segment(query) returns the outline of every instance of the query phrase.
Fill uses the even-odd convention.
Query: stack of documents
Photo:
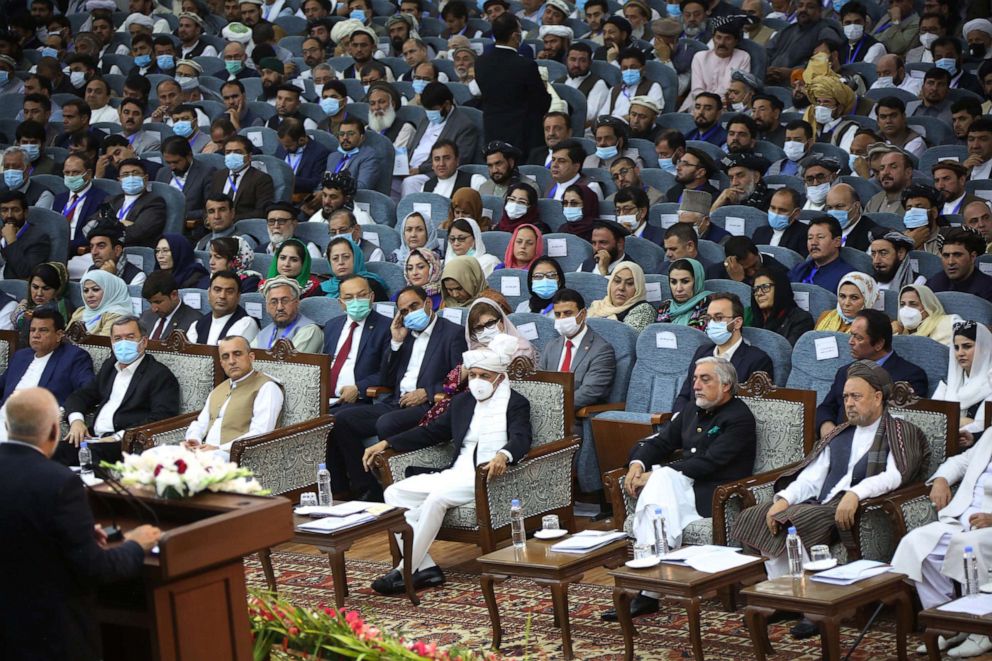
[[[965,613],[978,616],[985,616],[992,612],[992,594],[979,594],[975,595],[969,595],[944,604],[938,607],[940,611]]]
[[[858,560],[838,567],[812,575],[811,580],[828,584],[846,586],[892,570],[890,566],[881,562],[866,560]]]
[[[738,548],[712,545],[700,545],[696,546],[686,546],[662,556],[661,561],[665,563],[681,565],[706,573],[716,573],[754,562],[760,558],[737,553],[742,549]]]
[[[385,512],[394,509],[394,506],[381,503],[361,501],[348,501],[331,506],[317,506],[299,507],[295,508],[295,514],[302,516],[308,516],[316,520],[297,526],[297,530],[328,534],[373,520]]]
[[[550,550],[556,552],[582,554],[610,544],[615,541],[626,538],[626,532],[586,530],[575,534],[551,546]]]
[[[335,532],[370,521],[375,520],[376,516],[367,512],[358,512],[345,516],[331,516],[320,518],[315,520],[298,526],[297,529],[302,531],[327,534]]]

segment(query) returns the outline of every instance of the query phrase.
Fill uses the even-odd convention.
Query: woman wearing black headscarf
[[[792,288],[785,271],[762,268],[756,273],[752,290],[751,310],[752,314],[752,326],[773,331],[783,336],[794,346],[798,340],[805,332],[813,330],[814,324],[812,316],[796,304]]]
[[[530,295],[529,299],[521,302],[515,312],[530,312],[540,314],[549,317],[553,317],[553,310],[552,299],[558,290],[565,287],[565,275],[561,267],[555,259],[545,256],[537,259],[533,262],[528,270],[527,285]]]
[[[539,212],[537,192],[530,184],[518,183],[510,184],[504,199],[504,210],[498,223],[493,229],[508,232],[513,232],[522,225],[528,224],[536,226],[544,235],[552,231],[548,225],[541,220]]]
[[[572,184],[565,191],[562,198],[563,210],[566,221],[556,231],[560,233],[568,233],[578,236],[586,241],[591,241],[591,235],[595,221],[599,219],[599,200],[596,194],[585,186],[578,184]]]

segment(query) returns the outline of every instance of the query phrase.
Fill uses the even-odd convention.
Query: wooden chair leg
[[[271,548],[266,548],[258,552],[258,557],[262,566],[268,588],[274,595],[278,591],[271,558]]]

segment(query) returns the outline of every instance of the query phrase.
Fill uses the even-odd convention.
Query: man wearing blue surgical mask
[[[964,70],[963,63],[963,56],[960,43],[957,38],[945,36],[937,39],[931,47],[934,62],[937,67],[945,70],[950,74],[951,78],[949,85],[951,89],[965,89],[975,93],[980,97],[984,97],[984,91],[976,76]]]
[[[32,174],[58,174],[60,168],[52,157],[46,154],[45,150],[47,138],[44,125],[37,122],[28,120],[20,123],[15,132],[15,145],[21,147],[28,159]]]
[[[244,45],[231,41],[224,48],[222,52],[225,67],[223,71],[215,73],[214,75],[228,80],[242,80],[246,78],[258,78],[259,74],[255,69],[248,66]],[[323,53],[322,47],[319,52]]]
[[[118,180],[123,191],[122,195],[116,196],[109,201],[113,217],[125,227],[125,246],[144,246],[154,248],[165,229],[166,219],[166,205],[164,199],[155,193],[148,191],[148,173],[142,161],[135,159],[125,159],[118,164]]]
[[[842,246],[852,248],[858,251],[867,251],[870,247],[872,234],[878,226],[870,219],[864,216],[862,205],[856,190],[851,185],[840,183],[833,186],[828,193],[822,211],[838,220],[842,228]]]
[[[211,179],[210,195],[224,194],[234,200],[235,220],[265,217],[265,208],[274,201],[274,184],[271,176],[257,168],[251,167],[252,144],[245,136],[235,135],[225,140],[223,148],[226,168],[214,172]]]
[[[906,210],[903,219],[906,234],[914,241],[916,250],[921,250],[940,256],[944,239],[950,230],[949,223],[939,215],[941,206],[939,193],[930,186],[918,184],[911,184],[902,194],[903,204]]]
[[[609,115],[605,115],[598,118],[593,127],[593,135],[596,146],[596,151],[584,159],[582,168],[595,168],[610,169],[617,159],[622,157],[634,161],[637,166],[643,166],[643,162],[637,150],[628,146],[628,127],[623,121]]]
[[[9,191],[17,191],[25,195],[28,206],[51,209],[54,201],[54,195],[39,183],[31,180],[31,176],[34,172],[26,150],[20,146],[12,146],[4,150],[2,159],[3,171],[3,187]]]
[[[807,235],[807,226],[798,220],[802,202],[799,192],[787,187],[783,187],[775,192],[771,197],[768,210],[768,225],[756,228],[752,237],[755,244],[762,245],[781,246],[792,250],[805,258],[808,254]]]
[[[604,115],[611,115],[619,119],[625,118],[629,113],[632,100],[636,97],[646,97],[656,104],[658,108],[663,108],[665,103],[661,87],[657,82],[645,78],[646,57],[643,52],[636,48],[624,48],[617,57],[621,72],[621,84],[613,87],[609,96],[601,111]]]

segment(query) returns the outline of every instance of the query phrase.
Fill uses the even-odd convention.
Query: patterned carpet
[[[377,596],[369,587],[370,581],[389,570],[384,563],[347,559],[350,593],[345,606],[360,610],[373,622],[390,631],[444,645],[459,643],[482,650],[491,643],[490,621],[476,574],[448,571],[445,588],[421,592],[421,607],[414,607],[406,598]],[[508,658],[561,659],[561,644],[558,630],[554,627],[550,592],[526,580],[512,579],[496,586],[503,626],[502,653]],[[569,590],[570,618],[575,658],[609,661],[622,658],[623,642],[618,624],[600,621],[599,613],[612,606],[612,587],[574,583]],[[281,595],[298,604],[331,604],[334,600],[330,570],[324,556],[278,552],[272,556]],[[664,602],[660,614],[637,620],[639,635],[634,639],[637,659],[668,660],[692,658],[685,611],[673,606],[666,608]],[[725,613],[715,601],[707,603],[703,612],[703,646],[708,661],[750,660],[755,657],[740,613]],[[871,630],[850,659],[866,661],[895,657],[895,624],[885,616]],[[811,660],[820,658],[819,637],[799,642],[788,636],[789,621],[770,626],[770,636],[778,659]],[[248,587],[265,587],[260,565],[252,558],[245,563]],[[841,640],[844,655],[858,633],[852,628],[843,628]],[[910,656],[920,639],[915,635],[910,641]],[[527,640],[528,613],[533,613]]]

